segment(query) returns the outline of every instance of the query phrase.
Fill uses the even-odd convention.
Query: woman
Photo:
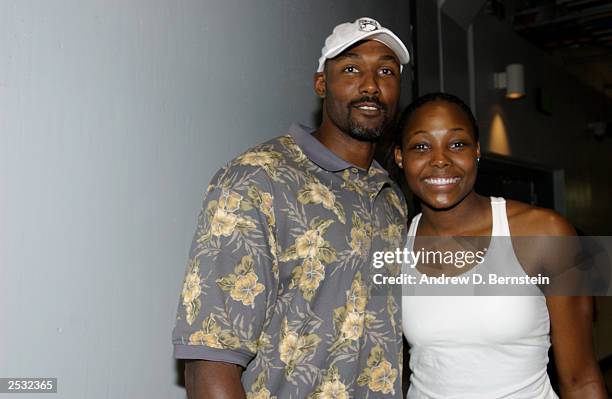
[[[402,297],[403,330],[410,344],[411,385],[407,398],[536,398],[540,399],[558,398],[551,387],[546,370],[551,338],[559,377],[561,398],[606,398],[604,384],[593,353],[591,335],[592,297],[532,296],[417,296]],[[512,236],[572,236],[576,233],[567,221],[552,211],[509,200],[480,196],[474,190],[480,151],[477,125],[469,108],[458,97],[441,93],[432,93],[417,99],[403,114],[397,134],[394,158],[412,192],[420,200],[422,212],[413,219],[409,231],[408,250],[412,251],[414,242],[427,236],[478,236],[483,237]],[[510,254],[495,253],[503,258],[505,267],[525,273],[510,245]],[[432,270],[421,264],[413,272],[429,275]],[[487,267],[486,259],[496,256],[489,251],[481,267]]]

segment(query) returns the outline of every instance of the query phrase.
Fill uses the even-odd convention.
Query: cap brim
[[[408,64],[410,60],[409,52],[403,43],[394,33],[387,29],[384,28],[376,31],[365,32],[348,42],[344,43],[340,46],[331,49],[324,55],[320,58],[318,72],[322,72],[324,65],[326,59],[330,59],[335,57],[351,46],[360,41],[367,40],[365,39],[375,40],[384,44],[392,50],[397,56],[400,63],[400,66],[404,64]]]

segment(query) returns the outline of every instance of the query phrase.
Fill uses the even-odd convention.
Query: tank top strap
[[[418,213],[412,220],[408,231],[408,237],[415,237],[420,219],[422,215],[422,213]]]
[[[498,197],[491,197],[492,221],[492,236],[511,236],[507,217],[506,206],[506,202],[504,198]]]
[[[506,211],[506,202],[504,198],[498,197],[491,197],[492,221],[492,236],[511,236]],[[412,220],[408,232],[408,237],[415,237],[420,219],[423,213],[418,213]]]

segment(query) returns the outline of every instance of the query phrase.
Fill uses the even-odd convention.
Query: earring
[[[403,166],[402,162],[400,162],[397,164],[399,168],[403,168]]]

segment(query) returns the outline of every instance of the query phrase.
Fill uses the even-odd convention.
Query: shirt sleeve
[[[180,359],[201,359],[234,363],[245,367],[255,356],[265,323],[275,303],[278,284],[278,269],[276,255],[275,222],[272,189],[266,174],[257,169],[232,165],[218,172],[211,182],[204,200],[193,241],[177,312],[176,324],[173,333],[174,355]]]

